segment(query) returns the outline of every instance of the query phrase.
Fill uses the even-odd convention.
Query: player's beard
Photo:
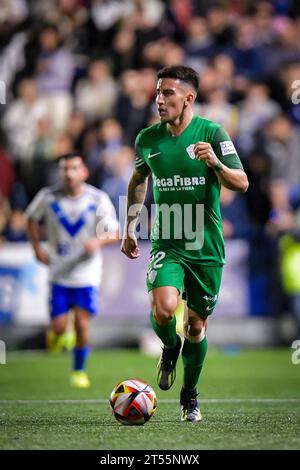
[[[171,118],[167,116],[166,116],[164,120],[162,117],[160,118],[162,123],[164,123],[172,125],[178,124],[177,125],[181,123],[184,117],[184,114],[186,107],[185,103],[183,103],[182,108],[180,114],[178,114],[175,118]],[[177,120],[177,124],[176,122]]]
[[[71,181],[65,180],[64,185],[65,190],[67,193],[74,194],[80,193],[82,188],[83,182],[79,181]]]

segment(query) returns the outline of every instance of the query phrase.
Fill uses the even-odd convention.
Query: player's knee
[[[154,317],[158,324],[163,326],[168,324],[172,319],[177,306],[177,298],[169,297],[165,298],[155,302],[155,303],[153,307],[154,313]]]
[[[74,326],[77,333],[80,332],[87,330],[89,327],[89,318],[85,315],[79,315],[81,314],[77,315],[76,314]]]
[[[155,311],[154,316],[155,319],[159,326],[164,326],[168,325],[171,321],[173,317],[173,313],[170,312],[162,309],[159,309]]]
[[[83,330],[87,329],[87,325],[88,326],[86,321],[81,319],[77,319],[75,322],[75,328],[76,332],[85,331]]]
[[[60,335],[64,333],[66,329],[66,323],[61,321],[55,321],[57,322],[53,322],[51,328],[54,332],[55,334]]]
[[[206,330],[205,324],[201,321],[197,322],[193,322],[185,324],[184,325],[184,335],[190,342],[195,343],[201,342],[204,339]]]

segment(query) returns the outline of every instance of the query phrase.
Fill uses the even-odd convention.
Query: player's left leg
[[[86,366],[90,350],[89,347],[89,329],[91,317],[97,313],[99,302],[99,288],[93,287],[74,288],[73,295],[74,324],[76,335],[76,344],[73,350],[73,371],[71,377],[71,381],[72,385],[78,388],[88,388],[91,384],[86,371]]]
[[[74,311],[74,324],[76,335],[76,344],[73,350],[73,370],[71,378],[72,385],[79,388],[88,388],[91,384],[86,372],[86,366],[88,357],[90,352],[88,344],[89,340],[89,332],[90,314],[85,310],[75,306]]]
[[[184,322],[184,335],[185,339],[182,351],[182,355],[184,370],[183,386],[181,390],[180,398],[181,408],[181,420],[194,422],[201,421],[202,417],[200,411],[197,400],[197,386],[205,358],[207,349],[207,342],[205,333],[207,326],[207,318],[202,318],[195,312],[186,306],[185,305]]]
[[[60,352],[64,349],[65,343],[65,334],[68,322],[68,313],[63,313],[51,318],[50,326],[46,334],[46,341],[47,347],[49,351],[55,353]]]
[[[203,266],[195,264],[185,265],[185,287],[187,304],[184,317],[184,334],[185,338],[182,353],[184,372],[184,376],[183,385],[180,398],[182,412],[181,420],[195,422],[202,419],[197,400],[197,386],[203,366],[206,354],[207,348],[206,330],[207,326],[207,318],[213,311],[217,302],[218,294],[220,286],[222,273],[222,266]]]

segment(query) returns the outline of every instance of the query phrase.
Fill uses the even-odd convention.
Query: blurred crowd
[[[133,168],[135,138],[140,129],[157,121],[155,102],[156,72],[163,66],[181,64],[192,66],[200,73],[200,91],[195,107],[195,112],[222,125],[232,137],[249,177],[250,187],[245,196],[222,190],[222,204],[225,238],[245,238],[250,245],[249,267],[251,314],[261,315],[287,308],[297,312],[300,326],[300,13],[300,3],[295,0],[242,1],[236,0],[42,0],[0,0],[0,79],[6,84],[6,104],[0,104],[0,232],[3,240],[18,241],[26,239],[23,213],[27,204],[41,187],[54,183],[57,179],[56,156],[77,148],[85,154],[90,172],[90,182],[108,193],[117,209],[119,196],[126,194],[128,180]],[[280,282],[287,299],[285,308],[285,297],[277,287]],[[151,204],[151,190],[146,203]]]

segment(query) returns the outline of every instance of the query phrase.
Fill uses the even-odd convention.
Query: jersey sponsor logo
[[[205,185],[205,177],[201,176],[188,176],[174,175],[168,178],[158,178],[153,175],[153,187],[163,188],[159,190],[173,190],[192,189],[197,186]]]
[[[232,141],[224,141],[220,143],[221,151],[223,156],[225,156],[230,154],[237,153],[233,143]]]
[[[186,146],[186,150],[188,154],[191,159],[195,159],[196,157],[195,153],[194,152],[194,148],[195,144],[190,144],[187,148]]]
[[[148,157],[149,159],[159,155],[162,153],[160,152],[156,152],[158,153],[151,154],[149,153]]]

